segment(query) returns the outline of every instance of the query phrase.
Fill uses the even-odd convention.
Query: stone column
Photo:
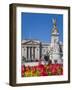
[[[28,49],[28,60],[30,60],[30,46]]]
[[[32,49],[32,60],[34,60],[33,55],[33,46]]]
[[[35,61],[35,46],[33,49],[33,58]]]

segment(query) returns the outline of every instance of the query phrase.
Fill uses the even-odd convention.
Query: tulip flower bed
[[[37,66],[26,66],[26,68],[23,64],[21,67],[21,73],[22,77],[27,77],[40,76],[45,76],[58,75],[63,75],[63,65],[61,64],[52,64],[44,65],[40,64]]]

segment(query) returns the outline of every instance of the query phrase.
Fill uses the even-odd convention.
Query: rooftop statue
[[[56,19],[53,18],[52,21],[53,21],[53,25],[56,26]]]
[[[54,19],[52,19],[53,25],[52,33],[57,33],[58,31],[56,24],[56,19],[52,18]]]

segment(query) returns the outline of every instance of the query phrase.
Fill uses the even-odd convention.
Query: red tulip
[[[21,72],[22,78],[24,76],[25,66],[23,64],[21,67]]]
[[[32,67],[31,68],[32,72],[34,73],[36,71],[36,67],[34,66]]]
[[[53,64],[50,64],[49,66],[49,70],[52,71],[53,67]]]
[[[45,70],[45,69],[44,65],[40,64],[40,66],[39,64],[37,68],[40,72]]]
[[[25,68],[23,64],[21,68],[22,72],[26,71],[25,70]]]
[[[49,75],[45,72],[42,72],[41,71],[40,76],[46,76]]]
[[[30,66],[26,66],[28,67],[25,67],[26,71],[29,71],[30,70]]]
[[[56,75],[56,69],[54,67],[51,71],[52,75]]]
[[[30,76],[28,75],[32,76],[36,76],[34,75],[38,76],[42,76],[55,75],[63,75],[63,65],[61,64],[54,64],[42,65],[40,62],[38,66],[31,66],[33,67],[29,66],[26,66],[26,67],[23,65],[22,64],[21,71],[22,76],[24,76],[24,73],[27,72],[27,73],[30,72],[28,73],[32,72],[32,74],[27,75]],[[38,73],[38,74],[37,75],[37,73]]]

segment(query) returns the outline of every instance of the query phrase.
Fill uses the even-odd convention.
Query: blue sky
[[[22,41],[24,39],[34,39],[39,40],[43,42],[50,42],[51,40],[51,33],[53,26],[53,24],[52,19],[55,18],[56,18],[57,22],[57,27],[60,34],[59,37],[61,42],[62,41],[63,43],[63,15],[61,14],[47,14],[33,13],[28,13],[22,12],[21,15],[21,37]]]

